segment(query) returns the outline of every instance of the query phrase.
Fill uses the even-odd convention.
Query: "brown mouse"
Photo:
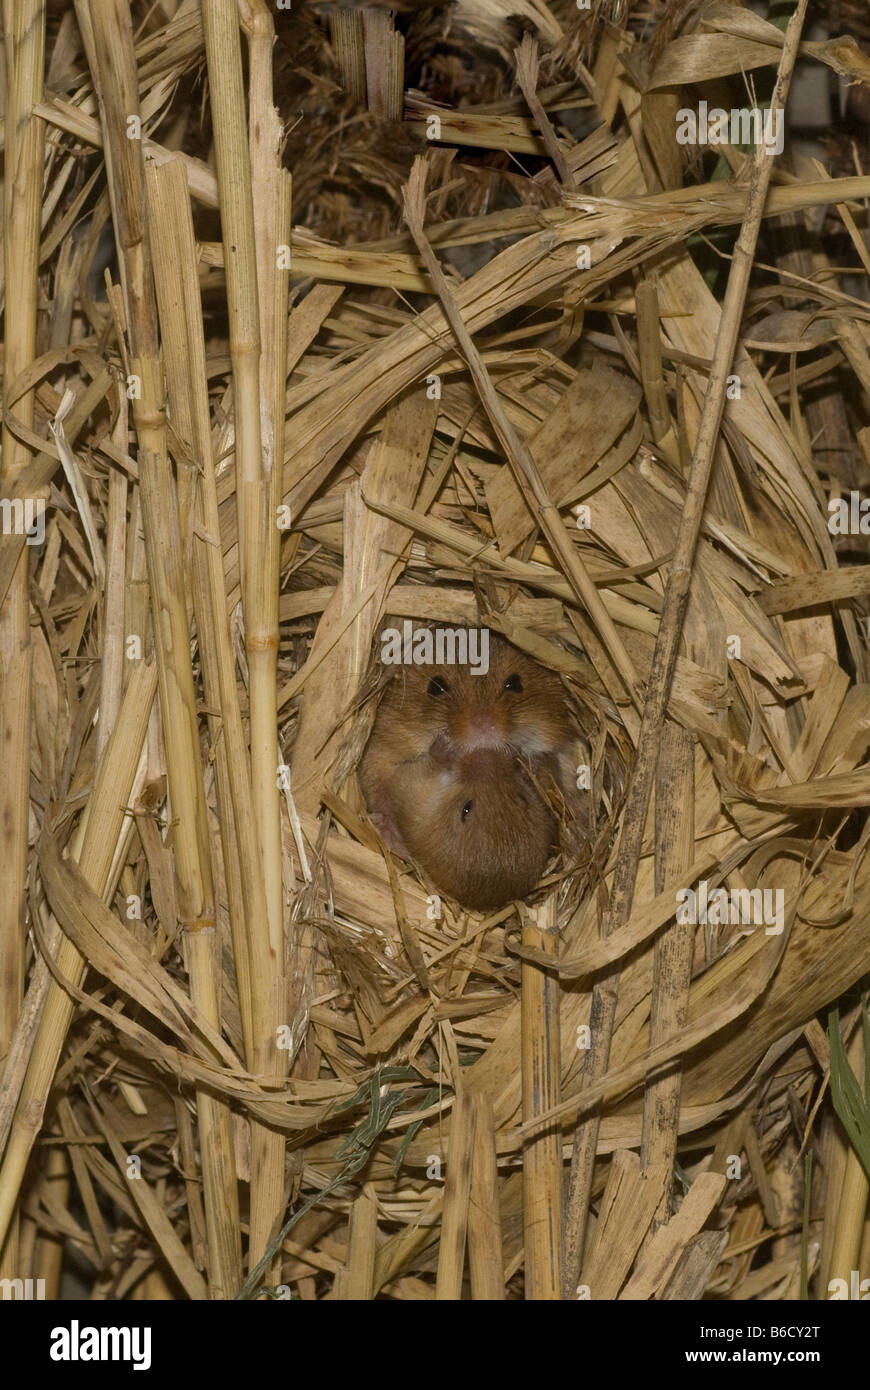
[[[576,734],[560,680],[496,633],[489,632],[488,670],[476,675],[468,664],[397,665],[380,701],[373,729],[357,772],[370,814],[389,847],[406,857],[414,857],[440,886],[468,906],[498,906],[516,896],[525,896],[540,875],[555,839],[555,821],[531,780],[547,776],[569,796],[573,788],[571,751]],[[463,822],[453,823],[468,801],[475,803]],[[475,852],[481,861],[475,870],[469,861]]]
[[[558,677],[497,634],[489,632],[488,671],[478,675],[466,664],[397,665],[379,703],[376,720],[364,758],[363,776],[374,782],[398,763],[428,752],[437,737],[446,751],[460,753],[487,747],[497,748],[526,757],[555,752],[570,744],[576,734],[568,712],[565,692]]]
[[[511,753],[485,748],[456,756],[426,755],[399,765],[391,781],[392,814],[407,856],[420,863],[438,888],[468,908],[495,909],[511,900],[525,898],[541,877],[557,839],[558,823],[521,764]]]

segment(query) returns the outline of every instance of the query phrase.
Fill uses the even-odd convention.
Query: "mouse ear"
[[[387,848],[407,859],[411,857],[396,820],[395,811],[391,799],[385,790],[380,789],[369,810],[369,815]]]
[[[435,737],[429,748],[429,756],[437,763],[444,766],[454,761],[454,751],[450,736],[446,729],[442,729]]]

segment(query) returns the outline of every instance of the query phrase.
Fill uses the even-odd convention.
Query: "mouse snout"
[[[476,707],[464,712],[455,720],[453,732],[456,743],[467,751],[488,748],[497,748],[504,745],[506,734],[504,722],[495,711],[484,707]]]

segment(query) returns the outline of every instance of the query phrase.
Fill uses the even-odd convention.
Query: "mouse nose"
[[[504,732],[500,723],[492,712],[482,709],[474,709],[466,714],[461,722],[458,741],[467,750],[497,747],[501,746],[504,740]]]

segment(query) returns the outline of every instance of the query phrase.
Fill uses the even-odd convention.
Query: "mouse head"
[[[438,887],[468,908],[492,909],[528,895],[542,875],[557,839],[557,822],[514,755],[493,749],[481,749],[447,761],[426,756],[406,766],[400,783],[397,778],[396,817],[411,856],[421,864]]]
[[[454,757],[489,749],[529,757],[554,751],[571,741],[575,733],[568,711],[567,697],[558,677],[493,632],[489,634],[488,670],[474,669],[468,664],[401,666],[387,687],[379,711],[380,728],[394,730],[398,743],[414,747],[406,756],[415,756],[430,750],[443,756]]]

